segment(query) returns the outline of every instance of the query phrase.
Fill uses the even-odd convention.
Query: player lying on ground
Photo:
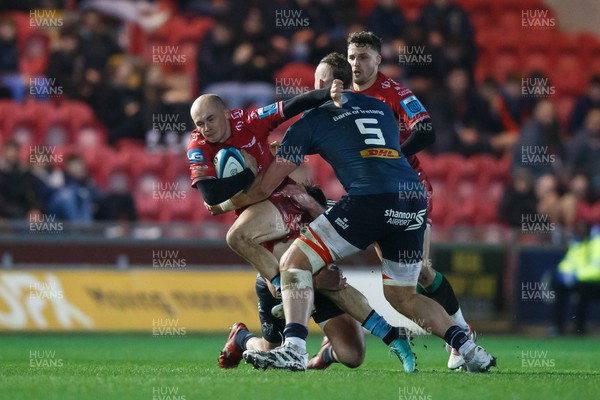
[[[364,359],[365,347],[364,338],[361,326],[356,320],[341,310],[330,300],[319,292],[323,290],[338,290],[346,286],[345,278],[343,278],[340,270],[330,265],[315,276],[314,282],[316,291],[314,301],[315,310],[312,314],[313,320],[324,330],[325,336],[320,351],[308,362],[308,369],[325,369],[334,362],[338,362],[350,368],[355,368],[361,365]],[[281,303],[281,298],[276,298],[268,286],[268,282],[259,275],[256,279],[256,292],[259,300],[258,307],[261,324],[262,338],[258,338],[249,331],[244,323],[238,322],[232,326],[228,339],[219,357],[219,367],[224,368],[232,368],[237,367],[242,358],[243,350],[269,350],[281,345],[285,323],[283,319],[275,317],[270,310]],[[307,186],[306,190],[316,202],[315,206],[319,215],[326,207],[326,197],[317,186]],[[393,328],[384,321],[380,321],[377,331],[384,341],[394,338],[398,340],[398,328]],[[278,259],[291,246],[291,241],[277,241],[268,245]],[[395,349],[394,343],[385,343],[391,345]]]
[[[307,154],[319,154],[331,165],[348,194],[309,225],[281,259],[282,298],[286,317],[285,340],[282,346],[270,351],[246,351],[243,356],[256,367],[271,367],[299,371],[306,370],[308,362],[306,351],[307,324],[314,293],[311,276],[329,263],[355,253],[377,241],[382,253],[382,275],[384,295],[393,307],[458,350],[464,359],[467,372],[485,372],[495,364],[495,359],[480,346],[475,344],[435,301],[416,293],[416,287],[422,260],[405,259],[404,254],[417,254],[422,249],[427,207],[423,188],[416,173],[402,155],[397,137],[397,126],[392,110],[384,103],[372,97],[354,93],[336,93],[332,90],[336,105],[330,102],[307,113],[286,132],[278,153],[278,160],[257,176],[249,188],[226,202],[212,208],[214,212],[227,211],[263,200],[299,165]],[[346,86],[352,83],[352,70],[344,57],[336,53],[324,57],[315,74],[315,82],[331,83],[335,79],[341,79]],[[398,195],[399,189],[413,187],[406,197]]]
[[[374,97],[386,103],[393,110],[395,118],[399,122],[401,149],[410,165],[418,174],[420,180],[427,192],[427,212],[430,216],[433,206],[433,190],[426,174],[422,167],[416,154],[435,141],[435,134],[429,114],[411,90],[378,71],[381,60],[381,39],[371,32],[355,32],[349,35],[347,42],[347,58],[352,68],[353,91]],[[476,333],[465,320],[460,309],[458,300],[449,281],[441,273],[434,270],[431,264],[430,245],[431,218],[427,218],[427,223],[424,236],[424,247],[422,251],[423,263],[418,281],[417,291],[441,304],[454,322],[475,341]],[[450,354],[447,366],[451,369],[460,368],[465,362],[456,349],[446,346]],[[380,258],[382,253],[378,251]]]
[[[364,357],[364,339],[358,321],[362,321],[362,326],[374,335],[379,337],[402,362],[405,372],[413,372],[416,366],[414,355],[411,351],[404,328],[393,327],[374,310],[370,306],[366,298],[354,288],[348,286],[340,270],[334,270],[330,267],[316,276],[316,287],[320,292],[315,293],[313,318],[326,334],[319,353],[309,360],[308,369],[326,369],[331,363],[339,362],[349,367],[358,367]],[[259,275],[256,281],[256,292],[259,299],[259,314],[263,339],[255,338],[242,322],[234,324],[219,358],[219,367],[224,368],[237,367],[245,350],[265,350],[274,348],[281,344],[285,324],[283,320],[274,316],[271,311],[277,306],[281,305],[281,299],[275,296],[275,291],[271,284]],[[295,204],[305,204],[311,220],[323,212],[327,203],[326,197],[318,187],[312,186],[305,191],[296,189],[283,192]],[[338,308],[328,297],[340,290],[347,290],[351,294],[346,297],[354,302],[352,316]],[[263,244],[279,259],[298,235],[290,239],[273,241]]]

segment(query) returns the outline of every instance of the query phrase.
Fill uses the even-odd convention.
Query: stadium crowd
[[[0,217],[21,219],[33,211],[55,214],[72,221],[116,218],[173,220],[169,215],[160,218],[144,209],[135,181],[139,174],[132,172],[126,185],[113,183],[108,169],[84,147],[110,147],[101,154],[159,154],[166,163],[168,154],[182,158],[187,137],[193,126],[188,113],[191,101],[200,93],[218,93],[231,108],[255,108],[312,88],[312,72],[322,56],[333,51],[345,53],[347,35],[354,31],[370,30],[383,39],[381,72],[410,87],[427,108],[435,125],[436,141],[422,158],[441,200],[433,221],[440,217],[440,225],[503,223],[520,229],[523,215],[540,213],[572,232],[577,220],[600,221],[600,70],[593,69],[600,57],[600,42],[592,34],[573,39],[556,29],[519,31],[520,9],[546,7],[538,0],[499,2],[432,0],[397,1],[393,0],[255,0],[251,1],[211,0],[109,1],[29,0],[9,3],[0,15],[0,125],[3,150],[0,171]],[[21,137],[17,118],[10,118],[10,110],[28,110],[32,107],[72,116],[67,109],[77,103],[90,109],[98,137],[87,144],[76,131],[61,142],[52,142],[49,131]],[[61,165],[26,165],[33,146],[65,145],[69,152]],[[452,208],[468,196],[481,198],[467,217],[445,217]],[[574,58],[579,67],[576,81],[563,74],[559,66]],[[35,130],[43,129],[38,117],[23,117]],[[313,170],[313,178],[326,188],[331,177],[322,178]],[[51,108],[41,108],[40,103],[51,104]]]

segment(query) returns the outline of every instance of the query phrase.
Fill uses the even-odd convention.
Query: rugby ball
[[[246,167],[244,159],[240,151],[232,147],[219,150],[214,159],[214,163],[218,179],[227,178],[242,172]]]

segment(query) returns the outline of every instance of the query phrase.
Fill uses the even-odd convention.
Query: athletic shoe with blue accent
[[[403,365],[405,372],[410,373],[414,372],[416,368],[416,359],[415,355],[412,351],[410,341],[407,337],[407,339],[398,338],[393,341],[390,345],[390,351],[396,355],[401,361]]]

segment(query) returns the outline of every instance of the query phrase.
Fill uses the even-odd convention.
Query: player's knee
[[[364,357],[356,356],[343,362],[341,362],[343,365],[349,368],[358,368],[363,363],[364,359]]]
[[[226,237],[226,241],[230,248],[234,250],[243,247],[245,243],[251,241],[250,237],[247,232],[242,229],[231,228],[227,233]]]
[[[302,251],[296,246],[292,245],[282,256],[280,260],[280,271],[286,271],[292,269],[298,269],[311,271],[311,265]]]
[[[361,346],[358,344],[354,345],[348,345],[341,348],[334,349],[335,354],[338,362],[349,368],[356,368],[360,366],[364,362],[365,352],[364,346]]]
[[[414,300],[414,296],[416,296],[416,286],[401,286],[383,285],[384,296],[389,303],[395,306],[403,309],[407,307]]]
[[[288,270],[293,267],[292,264],[290,252],[291,250],[291,246],[282,256],[280,260],[280,270],[283,271]]]
[[[360,348],[357,348],[352,351],[345,359],[342,363],[347,367],[350,368],[358,368],[364,361],[365,354],[364,349]]]

